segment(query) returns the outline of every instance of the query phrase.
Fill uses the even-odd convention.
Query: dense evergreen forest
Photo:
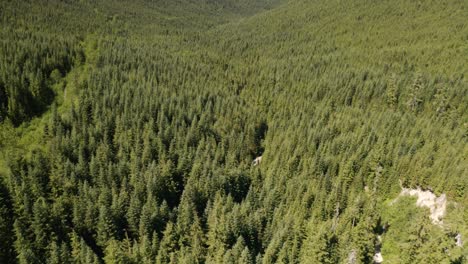
[[[468,7],[467,0],[414,1],[408,0],[306,0],[56,0],[20,1],[2,0],[0,4],[0,263],[230,263],[235,264],[302,263],[374,263],[377,250],[383,257],[383,263],[468,263]],[[447,209],[440,225],[431,221],[429,208],[416,206],[416,197],[398,196],[403,188],[419,188],[447,198]],[[261,156],[261,162],[251,162]]]

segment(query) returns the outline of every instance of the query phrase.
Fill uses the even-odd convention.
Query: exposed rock
[[[377,235],[377,240],[375,244],[375,253],[373,257],[374,263],[382,263],[383,261],[383,257],[381,253],[382,241],[382,239],[380,235]]]
[[[443,225],[442,219],[445,214],[447,202],[447,199],[445,193],[438,197],[431,191],[424,191],[419,188],[415,189],[403,188],[399,196],[406,196],[404,195],[415,196],[418,198],[416,204],[419,207],[426,207],[430,209],[430,217],[433,223],[439,225]]]
[[[456,246],[461,247],[463,246],[462,238],[460,233],[458,233],[455,238],[456,242]]]
[[[348,264],[355,264],[357,261],[357,252],[354,248],[353,251],[352,249],[348,256]]]
[[[257,157],[253,160],[252,165],[255,166],[259,165],[260,164],[262,160],[262,156],[258,156],[260,157]]]
[[[376,253],[373,257],[373,259],[374,263],[379,264],[383,262],[384,260],[381,253],[380,252]]]

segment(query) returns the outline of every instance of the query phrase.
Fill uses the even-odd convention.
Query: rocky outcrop
[[[446,211],[447,199],[445,194],[442,194],[438,197],[432,192],[428,190],[424,191],[419,188],[415,189],[403,188],[399,196],[416,196],[417,200],[416,205],[419,207],[426,207],[430,209],[430,217],[433,223],[437,225],[442,225],[443,223],[442,219],[444,216]]]
[[[348,264],[356,264],[357,260],[357,252],[354,248],[353,250],[351,250],[348,256]]]
[[[260,157],[257,157],[253,160],[252,165],[255,166],[259,165],[260,164],[262,160],[262,156],[258,156]]]
[[[461,247],[463,246],[462,238],[460,233],[458,233],[455,238],[456,242],[456,246]]]
[[[383,262],[383,258],[381,253],[380,252],[376,253],[373,257],[373,259],[374,263],[379,264]]]
[[[382,241],[382,239],[380,235],[379,236],[378,234],[377,239],[375,246],[375,253],[373,257],[373,260],[375,264],[379,264],[383,262],[383,257],[381,253]]]

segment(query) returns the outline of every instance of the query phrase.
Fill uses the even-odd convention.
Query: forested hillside
[[[424,1],[396,0],[326,0],[207,0],[203,1],[135,0],[42,0],[38,1],[0,1],[0,263],[379,263],[375,256],[380,253],[385,263],[467,263],[468,233],[468,3],[464,0]],[[399,195],[403,188],[429,191],[437,197],[447,197],[446,210],[440,222],[431,220],[429,208],[416,206],[416,198]],[[259,156],[262,162],[251,162]]]

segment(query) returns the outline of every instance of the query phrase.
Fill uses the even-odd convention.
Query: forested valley
[[[0,0],[0,263],[84,263],[230,263],[234,264],[305,263],[468,263],[468,4],[466,0],[415,1],[407,0],[174,0]],[[421,205],[413,191],[433,195],[444,205],[440,218],[434,218],[435,211]]]

